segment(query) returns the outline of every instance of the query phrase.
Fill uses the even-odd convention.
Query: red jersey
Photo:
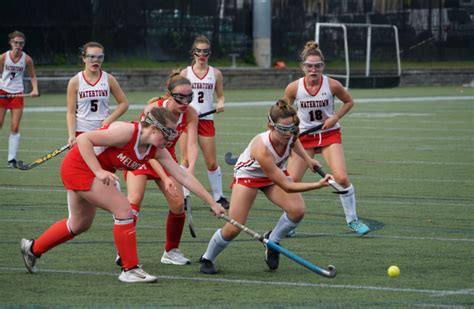
[[[180,136],[185,129],[187,125],[187,121],[186,112],[185,113],[181,113],[177,122],[176,127],[178,133],[177,137],[165,148],[168,150],[175,161],[178,162],[176,155],[175,148],[177,142]],[[152,180],[156,180],[160,179],[159,175],[156,173],[148,162],[138,169],[133,171],[133,175],[147,175],[147,179]],[[166,99],[160,98],[159,100],[154,102],[150,103],[157,107],[166,107],[169,101]],[[140,117],[140,121],[144,120],[145,114],[143,111]],[[169,176],[169,172],[165,170],[166,174]],[[126,178],[126,173],[124,173],[124,177]]]
[[[138,151],[139,138],[142,128],[139,123],[133,122],[134,130],[133,136],[127,144],[121,147],[94,147],[97,158],[102,168],[113,173],[118,169],[127,170],[133,170],[137,169],[149,160],[156,157],[157,148],[150,144],[145,153],[141,154]],[[71,151],[67,154],[63,160],[60,171],[62,180],[65,187],[69,190],[89,190],[95,176],[81,155],[78,147],[73,147]],[[108,129],[108,126],[101,129]]]
[[[178,134],[177,136],[166,148],[170,153],[176,162],[178,162],[176,157],[175,148],[176,144],[179,139],[180,135],[184,132],[187,125],[187,121],[186,112],[179,115],[179,118],[176,124],[176,130]],[[164,99],[160,98],[159,100],[151,103],[157,107],[166,107],[168,103],[168,99]],[[144,112],[143,111],[140,117],[140,121],[143,121],[145,116]]]

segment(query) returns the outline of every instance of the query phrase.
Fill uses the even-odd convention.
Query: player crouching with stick
[[[151,159],[156,159],[179,181],[195,192],[206,192],[202,186],[192,174],[180,168],[165,148],[165,144],[176,137],[176,118],[168,109],[155,107],[144,117],[143,121],[130,123],[116,122],[99,130],[91,131],[80,135],[77,139],[77,145],[67,154],[62,163],[61,170],[61,178],[67,190],[68,200],[69,217],[56,222],[39,237],[34,240],[21,239],[20,247],[25,265],[28,271],[32,273],[36,272],[35,262],[42,254],[88,230],[93,222],[97,208],[101,208],[112,213],[114,217],[114,224],[113,231],[116,248],[122,259],[123,266],[122,271],[118,279],[123,282],[155,282],[157,278],[145,272],[139,264],[137,253],[136,230],[133,219],[131,206],[124,194],[120,192],[116,185],[118,178],[114,173],[118,169],[133,170],[138,168]],[[225,211],[213,201],[213,197],[208,193],[203,195],[217,216]]]
[[[292,229],[296,227],[303,218],[305,211],[305,205],[302,195],[294,193],[303,192],[328,186],[328,180],[333,178],[328,174],[322,179],[317,182],[309,183],[293,182],[286,170],[286,163],[292,151],[301,157],[311,169],[320,166],[319,162],[309,157],[298,139],[298,127],[299,121],[294,108],[290,106],[286,100],[279,100],[271,108],[268,115],[268,130],[254,137],[245,150],[239,157],[234,169],[234,178],[229,213],[229,217],[244,225],[250,210],[259,190],[263,192],[270,201],[285,211],[282,215],[274,228],[265,234],[265,238],[277,243]],[[240,229],[227,222],[223,228],[216,231],[210,241],[206,251],[200,259],[200,272],[207,274],[216,274],[215,262],[218,255],[240,233]],[[279,253],[266,247],[265,260],[270,270],[277,270],[279,263]]]

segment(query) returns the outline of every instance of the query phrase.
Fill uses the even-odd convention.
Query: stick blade
[[[225,162],[229,165],[235,165],[237,161],[237,158],[233,158],[231,152],[227,152],[225,155]]]
[[[20,160],[18,161],[17,161],[16,165],[18,169],[23,170],[28,170],[32,168],[30,164],[24,164],[24,162]]]

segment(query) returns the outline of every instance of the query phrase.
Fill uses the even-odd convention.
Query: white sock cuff
[[[226,246],[231,242],[229,240],[225,240],[223,236],[222,235],[222,229],[218,229],[215,234],[216,234],[216,235],[218,242],[219,245],[222,244]]]
[[[132,219],[134,218],[124,219],[116,219],[114,216],[114,224],[121,225],[123,225],[132,224],[134,220]]]
[[[207,171],[208,173],[208,175],[214,175],[219,174],[221,173],[221,169],[219,165],[216,170],[212,171],[207,170],[209,171]]]

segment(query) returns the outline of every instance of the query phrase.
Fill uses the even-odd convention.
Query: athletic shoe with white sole
[[[356,233],[360,236],[362,236],[366,234],[370,231],[370,228],[365,224],[359,220],[354,220],[349,223],[348,224],[349,229]]]
[[[279,257],[280,253],[271,249],[266,246],[265,247],[265,261],[270,270],[274,271],[278,269],[279,265]],[[271,235],[271,230],[264,234],[264,238],[269,239],[270,233]],[[275,243],[278,244],[279,246],[279,243]]]
[[[169,251],[164,251],[163,256],[162,254],[161,262],[162,264],[183,265],[189,264],[192,262],[187,258],[186,258],[182,252],[177,248],[176,248]]]
[[[7,166],[10,168],[17,168],[17,163],[16,159],[11,159],[13,160],[9,160],[7,163]]]
[[[34,242],[34,240],[22,239],[21,238],[20,244],[20,248],[25,266],[29,273],[35,273],[37,272],[37,268],[35,266],[36,261],[39,257],[32,253],[31,249]]]
[[[206,274],[216,274],[217,272],[217,271],[213,262],[209,260],[202,257],[199,259],[200,265],[200,272]]]
[[[134,268],[129,270],[122,270],[122,271],[118,278],[121,282],[132,283],[148,283],[155,282],[157,281],[157,277],[151,275],[146,272],[142,269],[140,265],[139,265]]]

